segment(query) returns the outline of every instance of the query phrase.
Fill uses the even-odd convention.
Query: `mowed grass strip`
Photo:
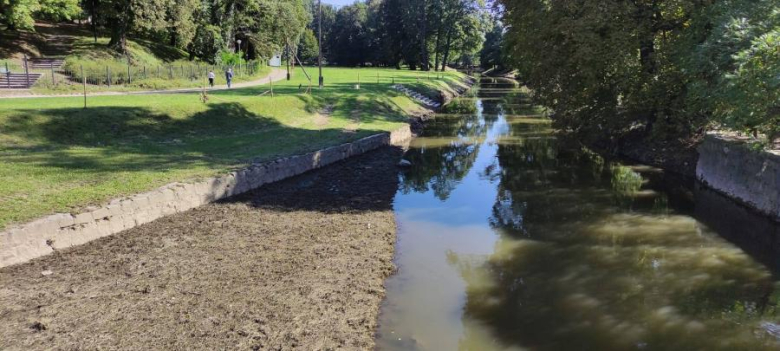
[[[270,96],[270,85],[210,93],[208,103],[201,103],[199,93],[88,97],[88,109],[83,109],[83,97],[0,99],[0,228],[57,212],[79,212],[88,206],[101,204],[113,198],[150,190],[167,183],[211,176],[257,162],[310,151],[350,141],[380,132],[394,130],[406,122],[408,115],[421,109],[418,104],[390,87],[393,81],[428,91],[451,88],[460,82],[461,74],[449,71],[441,76],[391,69],[366,69],[324,68],[326,88],[316,89],[316,68],[306,68],[314,80],[312,95],[300,93],[309,83],[299,67],[291,80],[274,83],[274,97]],[[355,89],[359,72],[361,81],[360,90]]]

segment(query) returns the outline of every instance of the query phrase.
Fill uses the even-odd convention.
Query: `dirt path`
[[[314,350],[337,349],[372,349],[379,306],[384,294],[383,281],[391,273],[396,227],[391,203],[397,187],[396,163],[402,151],[388,147],[309,173],[225,202],[212,204],[165,218],[73,249],[0,270],[0,350],[59,349],[297,349]]]

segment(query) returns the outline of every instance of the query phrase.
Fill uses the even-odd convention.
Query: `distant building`
[[[269,61],[269,66],[276,67],[280,67],[282,63],[281,58],[281,54],[274,54],[270,60]]]

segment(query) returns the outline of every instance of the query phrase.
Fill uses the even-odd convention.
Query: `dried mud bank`
[[[48,216],[20,226],[10,228],[0,233],[0,268],[23,262],[126,230],[171,214],[180,213],[205,204],[243,193],[261,186],[307,172],[386,145],[402,145],[412,137],[411,128],[407,125],[393,132],[374,135],[352,142],[301,155],[284,158],[269,162],[252,165],[239,171],[193,183],[172,183],[155,190],[125,198],[112,200],[109,204],[84,213],[77,214],[61,213]]]
[[[396,227],[391,203],[398,183],[395,165],[403,153],[399,148],[382,147],[377,150],[225,200],[166,217],[98,240],[0,270],[0,350],[71,349],[301,349],[312,350],[345,349],[364,350],[374,348],[373,337],[385,278],[392,273]]]
[[[780,220],[780,151],[759,151],[751,149],[744,139],[713,133],[707,135],[699,146],[699,156],[696,171],[696,178],[707,186],[755,210],[776,220]]]

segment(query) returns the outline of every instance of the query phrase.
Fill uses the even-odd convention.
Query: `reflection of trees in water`
[[[444,143],[410,149],[404,157],[416,166],[403,173],[401,179],[401,190],[405,193],[414,192],[425,192],[431,189],[436,197],[442,200],[447,199],[460,181],[466,176],[476,160],[479,148],[478,141],[484,138],[488,128],[481,120],[479,114],[469,114],[460,116],[435,119],[426,124],[424,138],[444,139]]]
[[[618,349],[771,349],[777,347],[776,339],[761,330],[762,319],[774,320],[780,314],[774,301],[780,299],[767,271],[739,250],[713,237],[699,235],[699,225],[688,217],[669,215],[668,200],[662,193],[649,201],[634,200],[643,186],[643,178],[629,167],[609,163],[586,150],[560,149],[553,138],[519,138],[499,145],[497,161],[501,171],[498,193],[490,223],[501,235],[494,253],[486,258],[462,257],[453,252],[448,253],[448,262],[460,272],[468,286],[464,317],[485,326],[504,345],[520,345],[542,350],[575,349],[609,350]],[[514,131],[524,132],[523,126],[513,127]]]

